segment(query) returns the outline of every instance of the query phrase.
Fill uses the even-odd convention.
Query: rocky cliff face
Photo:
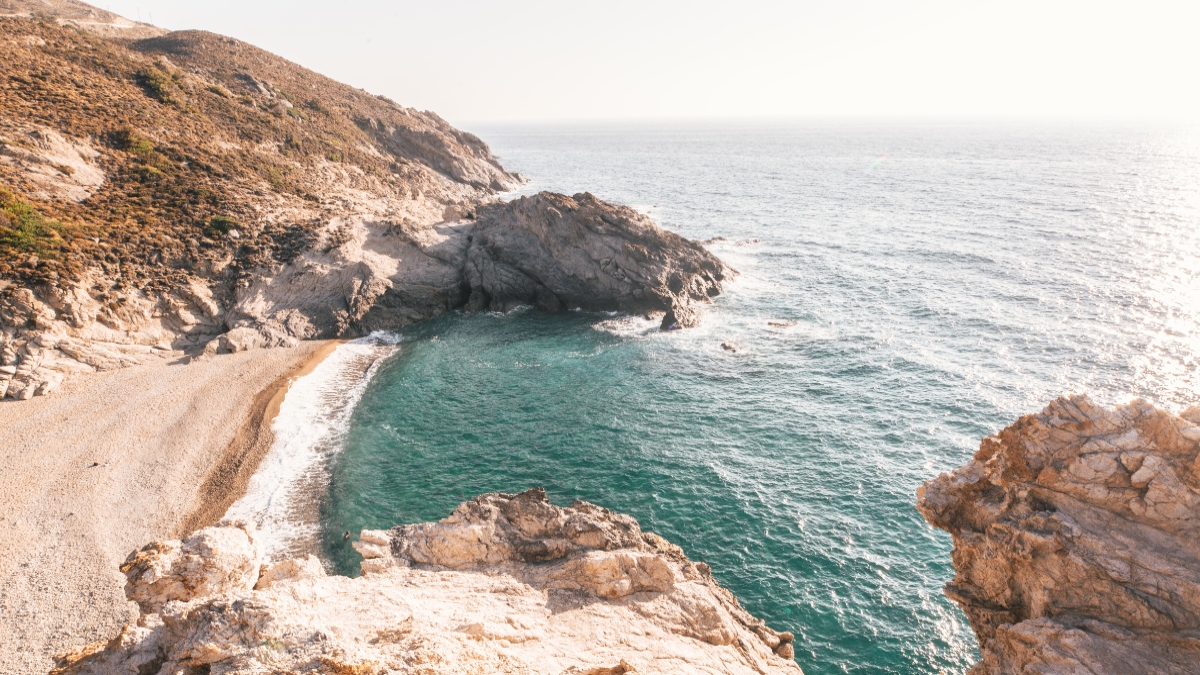
[[[722,291],[721,283],[733,272],[699,244],[658,228],[649,218],[629,208],[606,203],[587,193],[570,196],[543,193],[504,204],[493,204],[482,208],[467,253],[466,278],[471,290],[467,308],[503,311],[518,305],[535,305],[549,311],[577,307],[589,310],[619,310],[629,312],[665,312],[663,329],[693,326],[697,319],[694,303],[707,302]]]
[[[1100,408],[1083,396],[1058,399],[1039,414],[1026,416],[1000,433],[985,439],[970,464],[926,483],[919,491],[918,508],[930,523],[953,534],[956,575],[945,592],[964,609],[979,640],[983,657],[971,675],[1050,674],[1127,675],[1131,674],[1182,675],[1200,672],[1200,406],[1175,416],[1139,401],[1112,409]]]
[[[550,504],[539,489],[520,494],[488,494],[466,502],[444,521],[364,532],[355,546],[365,558],[360,579],[327,576],[315,558],[292,560],[261,569],[252,529],[241,523],[203,529],[184,542],[153,543],[132,554],[123,566],[128,597],[138,603],[142,617],[111,640],[62,657],[56,673],[334,673],[567,673],[599,675],[626,673],[796,673],[790,634],[773,631],[740,607],[734,597],[714,581],[706,565],[689,561],[679,548],[640,528],[634,519],[582,501],[563,509]]]
[[[347,87],[237,40],[198,31],[153,31],[74,1],[7,0],[0,8],[0,38],[6,54],[0,86],[0,397],[24,398],[52,391],[66,375],[166,358],[291,344],[297,339],[347,337],[406,325],[457,308],[501,310],[528,303],[549,310],[576,308],[667,313],[664,328],[695,324],[697,302],[707,301],[732,272],[698,245],[663,231],[639,213],[591,197],[544,194],[501,206],[492,196],[520,184],[520,177],[505,170],[482,141],[435,116]]]

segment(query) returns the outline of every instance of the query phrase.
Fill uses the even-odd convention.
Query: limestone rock
[[[88,141],[67,138],[52,129],[34,126],[26,128],[6,138],[0,136],[0,163],[21,172],[32,186],[31,195],[41,199],[60,199],[73,202],[80,202],[93,195],[104,183],[105,173],[93,163],[99,154]]]
[[[705,302],[721,292],[721,283],[735,273],[699,244],[659,228],[647,217],[629,208],[608,203],[585,192],[571,196],[547,192],[481,208],[472,238],[466,277],[472,292],[467,308],[503,311],[522,303],[550,310],[579,307],[588,310],[616,310],[633,313],[673,310],[677,315],[690,317],[680,325],[694,325],[692,305]]]
[[[259,579],[260,553],[253,541],[253,525],[242,521],[201,529],[184,541],[155,542],[133,552],[120,567],[127,578],[126,595],[138,604],[144,614],[159,613],[166,603],[174,601],[188,602],[203,597],[232,593],[252,588]]]
[[[1158,410],[1141,400],[1111,409],[1098,407],[1083,395],[1055,400],[1039,414],[1027,416],[983,442],[971,463],[925,483],[918,492],[918,508],[930,523],[953,534],[956,575],[945,592],[964,609],[979,640],[983,657],[971,675],[1002,675],[1022,673],[1156,674],[1169,675],[1196,673],[1200,659],[1200,466],[1200,408],[1192,408],[1181,416]]]
[[[130,580],[126,592],[142,606],[143,615],[110,641],[61,656],[57,674],[292,673],[326,672],[443,675],[474,673],[600,674],[615,673],[802,673],[793,661],[792,634],[775,632],[741,608],[734,597],[714,581],[706,566],[690,562],[679,548],[640,528],[634,519],[582,501],[563,509],[548,503],[540,489],[520,494],[490,494],[468,501],[443,521],[363,533],[355,547],[365,556],[362,578],[327,576],[315,558],[287,561],[258,572],[246,547],[253,542],[246,530],[227,525],[203,530],[186,542],[155,543],[135,553],[123,568]]]
[[[324,245],[316,245],[279,270],[261,270],[231,295],[220,297],[205,280],[195,275],[169,292],[156,294],[131,291],[102,303],[88,290],[107,283],[97,274],[74,286],[14,289],[0,295],[0,341],[30,343],[41,352],[13,352],[13,364],[22,370],[2,384],[8,397],[19,398],[54,389],[66,374],[125,367],[174,354],[176,349],[204,356],[295,344],[297,340],[357,337],[379,330],[393,330],[457,309],[506,311],[520,305],[534,305],[548,312],[577,308],[645,314],[664,311],[663,329],[695,326],[702,316],[699,307],[721,292],[723,282],[736,273],[698,244],[661,229],[638,212],[582,194],[573,197],[545,192],[509,203],[480,206],[478,219],[399,227],[358,217],[338,220],[323,231]]]

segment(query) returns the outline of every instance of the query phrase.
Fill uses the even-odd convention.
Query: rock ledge
[[[608,675],[622,673],[802,673],[793,660],[792,634],[773,631],[742,608],[732,594],[715,583],[706,564],[691,562],[676,545],[640,529],[635,519],[579,500],[565,509],[550,504],[540,489],[518,494],[487,494],[463,503],[444,521],[363,532],[355,547],[364,557],[360,579],[327,575],[315,557],[262,566],[251,526],[227,522],[200,531],[185,541],[153,543],[133,553],[121,567],[127,578],[126,593],[142,609],[140,618],[111,640],[61,656],[55,674],[310,673],[524,673]]]
[[[1127,675],[1195,675],[1200,666],[1200,406],[1174,416],[1140,400],[1110,410],[1094,405],[1085,395],[1055,400],[1038,415],[1029,415],[984,441],[970,464],[925,483],[918,492],[918,508],[930,523],[953,534],[956,575],[945,592],[964,609],[978,638],[983,657],[969,675],[1048,674]]]

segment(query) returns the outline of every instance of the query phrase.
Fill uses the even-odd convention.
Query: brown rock
[[[563,509],[549,503],[540,489],[520,494],[488,494],[466,502],[441,522],[401,526],[388,531],[364,531],[355,546],[364,556],[362,578],[326,576],[315,558],[282,562],[262,569],[247,548],[249,533],[234,527],[207,528],[186,542],[155,543],[135,553],[125,565],[128,597],[138,601],[144,613],[110,642],[61,656],[57,673],[162,675],[210,670],[231,675],[255,673],[423,673],[445,675],[473,673],[620,674],[728,673],[801,674],[793,659],[790,634],[770,631],[671,543],[641,529],[633,518],[581,501]]]
[[[918,492],[918,508],[930,523],[953,534],[956,576],[945,592],[964,609],[980,642],[982,658],[972,675],[1006,675],[1011,673],[1174,674],[1196,673],[1200,656],[1200,484],[1192,470],[1200,453],[1200,428],[1189,419],[1158,410],[1141,400],[1109,410],[1095,405],[1084,395],[1056,400],[1038,415],[1029,415],[983,442],[973,460],[963,467],[925,483]]]

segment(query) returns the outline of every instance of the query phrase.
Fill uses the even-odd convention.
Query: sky
[[[333,78],[412,107],[434,111],[454,123],[714,119],[983,117],[1200,119],[1200,3],[1192,1],[960,0],[729,1],[609,0],[602,2],[523,0],[364,0],[339,2],[240,0],[98,0],[95,5],[169,29],[204,29],[240,38]]]

